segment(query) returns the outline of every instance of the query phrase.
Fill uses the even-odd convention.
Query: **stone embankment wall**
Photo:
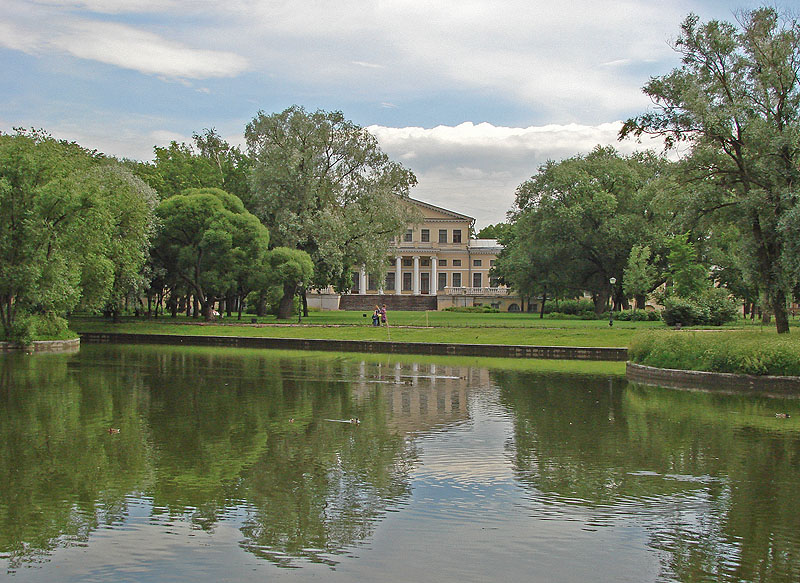
[[[85,342],[100,343],[134,343],[211,346],[351,352],[380,353],[393,353],[437,355],[580,360],[623,361],[627,360],[627,348],[529,346],[525,345],[496,345],[388,342],[250,337],[134,334],[102,333],[83,333],[80,338]]]
[[[629,381],[644,384],[683,389],[708,390],[733,393],[758,393],[767,396],[800,396],[800,377],[766,376],[761,376],[656,368],[628,362],[626,368],[626,376]]]
[[[17,352],[21,351],[34,352],[75,352],[79,350],[80,344],[80,338],[74,338],[76,339],[47,341],[36,341],[27,346],[21,346],[5,342],[0,342],[0,352]]]

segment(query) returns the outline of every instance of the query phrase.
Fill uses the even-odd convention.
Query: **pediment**
[[[420,209],[425,219],[430,219],[461,220],[471,222],[475,220],[472,217],[428,203],[408,197],[406,200],[415,206]]]

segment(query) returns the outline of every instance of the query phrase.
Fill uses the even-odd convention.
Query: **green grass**
[[[295,319],[289,324],[278,324],[275,320],[260,319],[258,325],[236,323],[235,319],[212,323],[180,318],[139,319],[127,318],[116,324],[100,318],[73,318],[69,324],[76,332],[103,332],[196,335],[251,336],[289,338],[388,341],[435,343],[540,345],[553,346],[626,347],[635,333],[654,327],[651,322],[633,323],[625,322],[610,328],[606,321],[544,320],[527,316],[508,317],[504,314],[471,314],[428,312],[427,327],[424,312],[395,312],[390,315],[390,327],[372,327],[370,318],[363,318],[360,312],[338,312],[338,317],[330,316],[328,312],[318,312],[311,315],[298,326]]]
[[[313,312],[298,325],[296,319],[280,323],[272,317],[258,318],[256,324],[250,324],[252,316],[243,317],[242,322],[230,317],[213,323],[179,316],[154,319],[124,318],[117,325],[103,318],[79,317],[70,320],[70,327],[77,332],[110,332],[127,333],[259,337],[437,343],[604,347],[629,347],[631,361],[656,367],[752,374],[800,375],[800,337],[796,334],[778,337],[773,327],[742,320],[724,327],[705,331],[669,330],[662,322],[615,322],[611,328],[606,320],[541,320],[535,314],[426,312],[390,312],[390,328],[371,326],[371,313],[353,312]]]
[[[759,375],[800,376],[800,338],[796,335],[777,335],[774,330],[762,331],[749,330],[703,331],[694,332],[678,331],[653,332],[636,336],[629,347],[629,357],[631,361],[644,365],[664,368]]]

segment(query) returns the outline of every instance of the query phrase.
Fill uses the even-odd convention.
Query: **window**
[[[421,266],[428,267],[430,266],[430,259],[426,258],[422,258],[424,259],[421,259]]]
[[[351,275],[352,280],[351,293],[359,293],[360,281],[360,272],[352,272]]]
[[[441,243],[446,243],[448,242],[447,237],[447,230],[445,229],[440,229],[439,231],[439,235],[438,242]]]
[[[499,281],[497,277],[490,277],[489,284],[490,287],[498,287],[499,283]]]
[[[482,287],[482,273],[473,273],[473,278],[472,287],[478,288]]]
[[[447,260],[445,259],[439,259],[438,262],[438,266],[442,267],[446,267],[447,265]]]
[[[437,290],[441,291],[442,290],[447,286],[447,274],[445,273],[438,273],[437,278],[438,276],[438,285]]]
[[[428,229],[422,229],[421,232],[421,242],[430,242],[430,230]]]
[[[405,272],[401,275],[403,276],[402,289],[404,291],[411,291],[412,287],[412,273],[409,272]]]
[[[412,266],[413,263],[411,258],[404,258],[402,261],[402,265],[408,267]]]
[[[452,276],[452,287],[461,287],[462,281],[462,274],[460,273],[453,273]]]
[[[473,266],[477,267],[481,267],[482,265],[482,260],[478,259],[474,259],[476,260],[473,260]]]
[[[407,229],[403,237],[403,241],[406,242],[412,242],[412,229]]]
[[[377,288],[377,283],[376,279],[372,273],[368,274],[368,282],[367,289],[371,291],[375,291]]]
[[[461,260],[453,260],[452,263],[453,266],[456,267],[460,267],[462,263],[461,264]]]
[[[386,275],[385,286],[386,291],[395,291],[396,276],[396,272],[388,272]]]
[[[461,230],[453,230],[453,243],[461,243]]]
[[[490,261],[490,266],[494,266],[495,264],[495,260],[493,259],[491,260]]]

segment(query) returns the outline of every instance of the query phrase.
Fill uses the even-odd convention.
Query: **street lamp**
[[[616,283],[616,281],[617,281],[615,277],[610,277],[609,282],[611,286],[611,301],[609,321],[609,326],[613,328],[613,287]]]

